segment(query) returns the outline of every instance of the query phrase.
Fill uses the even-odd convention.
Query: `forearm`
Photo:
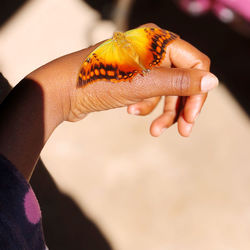
[[[50,104],[46,99],[42,86],[35,82],[27,79],[25,79],[17,85],[3,103],[1,104],[0,113],[1,120],[0,125],[0,152],[14,164],[24,176],[28,180],[31,176],[33,168],[46,141],[53,130],[60,122],[59,117],[53,115],[51,110],[48,110]]]
[[[69,92],[68,86],[71,84],[76,84],[76,79],[82,59],[85,54],[82,50],[56,60],[36,70],[30,74],[16,86],[0,106],[0,153],[10,160],[19,170],[28,181],[31,176],[32,172],[38,158],[43,147],[53,131],[59,124],[63,122],[65,114],[69,107],[66,105]]]

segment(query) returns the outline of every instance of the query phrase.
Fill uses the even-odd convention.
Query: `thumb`
[[[133,79],[133,94],[131,93],[134,97],[141,98],[147,98],[157,96],[167,95],[182,96],[188,96],[195,95],[207,92],[217,86],[219,81],[217,77],[211,73],[206,71],[195,69],[174,68],[170,68],[160,67],[147,73],[143,76],[138,76]]]
[[[125,106],[153,97],[160,96],[188,96],[195,95],[207,92],[218,85],[218,78],[211,73],[206,71],[195,69],[173,68],[157,67],[142,75],[137,75],[130,81],[115,83],[108,81],[97,81],[92,84],[90,84],[83,88],[77,88],[77,92],[73,95],[73,99],[71,107],[76,106],[76,108],[71,108],[80,118],[79,113],[86,114],[95,111],[100,111]]]

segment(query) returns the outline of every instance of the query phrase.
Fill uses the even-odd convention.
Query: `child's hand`
[[[165,101],[163,113],[152,122],[150,131],[153,136],[159,136],[165,128],[169,127],[177,120],[178,124],[179,133],[184,136],[188,136],[197,117],[204,103],[207,96],[207,91],[217,86],[218,82],[217,78],[209,72],[208,74],[210,63],[208,57],[186,42],[180,39],[178,39],[167,46],[165,59],[159,68],[157,66],[143,76],[138,75],[130,81],[115,83],[104,81],[99,81],[80,88],[76,88],[76,82],[73,82],[71,87],[70,108],[65,120],[74,121],[84,118],[87,113],[120,107],[127,106],[129,114],[144,115],[149,114],[156,106],[160,100],[161,96],[165,96]],[[97,46],[94,46],[85,50],[82,60]],[[155,27],[155,25],[150,24],[145,26],[151,26]]]
[[[84,60],[99,44],[75,53],[57,59],[31,73],[28,77],[42,84],[42,89],[51,91],[48,95],[52,96],[57,107],[61,106],[63,113],[59,120],[76,121],[81,119],[91,112],[111,109],[119,107],[128,106],[128,112],[132,114],[145,115],[150,113],[155,107],[160,100],[161,96],[165,96],[165,102],[163,113],[156,119],[152,123],[150,131],[153,136],[159,136],[165,128],[170,126],[177,120],[179,133],[184,136],[189,136],[196,117],[198,116],[207,96],[207,92],[218,85],[218,80],[213,74],[209,73],[210,61],[208,57],[188,43],[181,39],[177,39],[167,46],[165,58],[160,67],[156,67],[143,76],[138,75],[130,81],[115,83],[104,81],[98,81],[81,88],[77,87],[77,79],[80,68]],[[157,27],[153,24],[147,24],[146,27]]]

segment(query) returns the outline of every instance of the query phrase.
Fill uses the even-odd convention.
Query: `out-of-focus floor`
[[[250,145],[249,120],[225,88],[221,86],[210,93],[204,109],[198,120],[191,137],[187,139],[179,136],[175,126],[169,129],[159,138],[154,138],[149,135],[150,122],[161,112],[161,105],[148,117],[137,117],[126,114],[126,108],[92,114],[79,123],[64,123],[54,133],[42,152],[42,159],[61,190],[72,196],[85,213],[95,222],[110,243],[113,249],[120,250],[201,250],[236,250],[250,250]],[[57,57],[85,47],[94,42],[106,38],[111,35],[115,27],[112,23],[101,21],[98,14],[80,0],[36,0],[28,2],[0,31],[0,69],[9,81],[14,85],[33,69]]]

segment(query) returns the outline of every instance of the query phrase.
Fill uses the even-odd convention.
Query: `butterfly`
[[[152,67],[160,65],[165,56],[167,45],[179,36],[169,31],[158,28],[136,28],[128,31],[124,33],[120,32],[115,32],[112,38],[104,42],[87,56],[81,67],[78,77],[78,87],[81,87],[99,80],[111,81],[115,83],[123,81],[131,81],[132,78],[138,74],[142,75],[150,70]]]

